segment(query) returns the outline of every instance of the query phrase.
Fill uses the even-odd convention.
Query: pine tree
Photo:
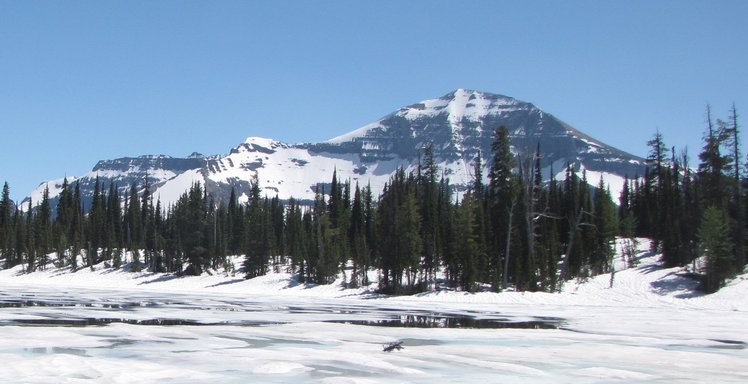
[[[693,269],[695,270],[696,253],[698,240],[697,234],[698,230],[698,226],[701,216],[699,203],[700,199],[691,168],[689,165],[690,162],[688,152],[685,148],[681,155],[681,161],[683,172],[682,182],[683,206],[683,210],[679,213],[682,219],[681,230],[681,235],[683,258],[683,263],[686,264],[690,262],[694,263]]]
[[[67,178],[64,178],[60,193],[58,199],[56,210],[56,218],[53,224],[53,244],[58,256],[58,268],[65,265],[70,244],[72,240],[70,234],[72,229],[73,207],[73,194],[69,184]]]
[[[13,266],[12,255],[13,229],[11,213],[13,207],[10,197],[10,191],[8,183],[5,181],[2,191],[2,195],[0,198],[0,258],[2,258],[4,262],[4,268],[9,268]]]
[[[140,249],[142,249],[142,220],[140,202],[138,196],[138,189],[137,184],[134,180],[129,190],[129,199],[126,198],[127,203],[124,223],[126,244],[132,256],[131,264],[131,269],[134,273],[140,271],[141,267],[139,256]]]
[[[440,261],[438,251],[438,237],[437,196],[438,189],[437,180],[438,167],[437,167],[433,149],[433,143],[430,142],[425,145],[422,163],[419,164],[418,175],[417,196],[419,204],[419,213],[422,219],[421,234],[423,249],[423,269],[422,274],[425,278],[427,284],[433,284],[436,275],[436,271]]]
[[[563,262],[560,269],[556,286],[556,290],[560,291],[565,280],[574,277],[579,276],[585,257],[583,244],[579,245],[584,242],[583,228],[587,222],[590,211],[586,190],[587,189],[586,180],[580,181],[572,165],[568,163],[567,167],[562,196],[562,209],[563,215],[566,219],[562,231],[566,235],[565,240],[566,245]]]
[[[206,245],[208,228],[206,206],[202,187],[200,183],[196,181],[189,190],[182,195],[172,209],[168,219],[173,222],[177,256],[172,267],[181,273],[183,263],[188,263],[187,267],[183,272],[192,275],[199,275],[210,266],[211,253],[207,243]],[[167,261],[167,268],[171,267]]]
[[[78,257],[84,247],[85,237],[85,227],[82,202],[81,197],[80,182],[76,180],[76,182],[73,194],[72,214],[71,225],[72,225],[71,242],[72,246],[70,258],[70,266],[73,271],[77,270],[77,263]]]
[[[510,253],[513,228],[514,209],[517,203],[518,191],[516,179],[512,172],[515,165],[513,156],[511,152],[508,131],[506,127],[502,126],[494,130],[494,140],[492,145],[493,157],[489,174],[489,196],[493,231],[495,242],[491,269],[493,273],[492,282],[493,291],[498,291],[501,275],[501,287],[505,290],[508,284],[508,267],[511,257]]]
[[[457,251],[456,264],[453,268],[457,269],[451,273],[457,276],[462,290],[472,292],[476,291],[476,283],[478,276],[477,265],[477,261],[482,258],[479,242],[480,238],[480,230],[475,215],[475,205],[478,203],[473,195],[469,193],[464,196],[462,204],[457,207],[455,230],[456,228]]]
[[[34,272],[36,269],[36,257],[37,255],[35,229],[35,218],[32,199],[29,199],[26,221],[25,236],[27,237],[23,240],[26,250],[26,272]]]
[[[119,250],[122,246],[122,223],[123,219],[122,214],[122,208],[118,191],[116,184],[110,183],[107,195],[106,212],[106,229],[105,242],[107,250],[107,258],[111,259],[116,257],[115,268],[119,267],[121,263],[121,259],[119,257]],[[117,257],[113,253],[116,248]]]
[[[739,269],[748,261],[748,255],[745,250],[745,228],[746,224],[745,215],[745,205],[743,199],[742,182],[740,162],[740,141],[739,143],[740,132],[738,122],[738,117],[735,105],[733,103],[730,113],[729,120],[723,124],[725,132],[728,137],[727,141],[730,145],[733,173],[729,202],[729,210],[732,221],[732,235],[734,246],[736,268]]]
[[[51,210],[49,198],[49,191],[48,186],[45,186],[41,202],[38,207],[34,222],[35,242],[39,256],[37,261],[40,268],[45,269],[49,261],[48,259],[48,255],[51,251],[52,245],[52,231]]]
[[[706,270],[704,284],[705,291],[709,292],[713,292],[717,291],[727,278],[734,274],[733,263],[733,245],[730,239],[730,231],[728,223],[727,215],[724,210],[714,206],[710,206],[705,211],[699,229],[699,234],[700,244],[699,249],[702,254],[706,256]]]
[[[480,154],[475,158],[472,187],[472,193],[474,197],[474,201],[473,205],[476,224],[476,233],[477,259],[475,262],[477,273],[476,280],[485,281],[490,281],[490,270],[491,262],[489,254],[488,238],[490,231],[489,219],[490,215],[487,211],[487,202],[485,190],[483,183],[483,166]],[[443,226],[443,220],[439,216],[439,225]]]
[[[23,256],[26,251],[26,231],[24,216],[21,214],[20,207],[16,206],[13,218],[13,233],[14,237],[12,238],[13,244],[13,251],[8,260],[7,268],[11,268],[23,263]]]
[[[103,231],[105,227],[105,198],[102,193],[100,180],[97,174],[93,195],[92,204],[88,216],[88,226],[87,230],[88,248],[91,254],[87,254],[87,266],[92,268],[94,264],[98,262],[99,249],[103,246]]]
[[[727,202],[726,198],[723,174],[730,163],[729,158],[721,154],[721,148],[728,137],[725,133],[719,126],[715,127],[712,121],[711,114],[711,109],[707,105],[707,130],[704,137],[704,146],[699,156],[701,162],[698,169],[699,183],[701,188],[702,205],[706,207],[710,206],[725,207]]]
[[[232,187],[228,203],[227,214],[228,215],[227,222],[229,237],[228,251],[232,254],[241,254],[246,240],[245,236],[244,221],[244,214],[236,196],[235,189]]]
[[[534,291],[538,289],[538,268],[543,262],[538,260],[537,243],[539,236],[539,220],[545,215],[539,208],[542,189],[541,160],[540,145],[538,144],[532,158],[526,158],[525,161],[519,163],[520,200],[519,205],[522,221],[519,225],[522,229],[521,233],[518,233],[517,254],[521,256],[515,264],[515,283],[519,289]]]
[[[259,185],[258,175],[254,173],[251,183],[250,197],[246,211],[246,236],[247,240],[244,264],[245,278],[252,278],[264,275],[267,271],[267,265],[269,256],[265,234],[263,230],[264,217]]]
[[[353,267],[352,274],[352,285],[355,287],[361,285],[368,285],[368,281],[367,274],[370,263],[370,256],[371,252],[367,238],[366,227],[366,215],[364,198],[357,182],[355,189],[351,211],[349,237],[348,241],[351,245]]]
[[[614,255],[613,242],[619,230],[619,226],[616,214],[616,210],[609,191],[606,187],[602,176],[599,183],[595,191],[593,203],[593,223],[595,230],[595,240],[590,262],[593,275],[609,272],[613,266],[613,257]]]
[[[415,178],[412,174],[406,179],[404,170],[400,167],[386,185],[380,199],[377,225],[379,229],[377,236],[379,246],[377,247],[379,264],[382,274],[380,281],[380,289],[384,292],[400,294],[411,290],[415,285],[422,253],[421,220],[415,192]],[[406,282],[402,282],[405,276]]]
[[[142,238],[141,243],[144,253],[144,264],[152,271],[151,260],[152,251],[155,246],[155,236],[153,222],[153,207],[147,171],[144,180],[144,185],[143,192],[140,197],[140,202],[141,207],[139,220],[142,231]]]
[[[270,225],[273,230],[269,232],[271,239],[273,252],[271,253],[274,257],[274,267],[279,273],[279,268],[286,263],[287,252],[284,240],[284,234],[286,230],[286,225],[284,215],[286,209],[283,203],[277,195],[271,200],[267,216],[269,217]]]
[[[335,229],[333,227],[330,213],[328,209],[329,205],[325,202],[324,189],[316,195],[312,215],[313,235],[316,240],[312,243],[315,245],[313,254],[308,264],[314,282],[318,284],[328,284],[334,282],[338,266],[339,257],[336,253],[336,246],[333,241]]]
[[[303,282],[305,277],[305,262],[306,240],[303,221],[303,214],[299,203],[292,197],[288,203],[288,207],[286,217],[285,248],[290,259],[292,272],[298,274],[301,281]]]

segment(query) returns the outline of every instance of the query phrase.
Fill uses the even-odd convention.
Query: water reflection
[[[505,318],[476,318],[467,316],[421,315],[402,315],[394,319],[372,320],[333,320],[328,322],[358,325],[388,327],[425,328],[464,328],[487,329],[502,329],[506,328],[527,329],[557,329],[560,325],[562,319],[548,318],[536,318],[535,320],[519,321],[515,321]]]
[[[125,296],[121,293],[90,292],[88,297],[62,292],[39,294],[35,292],[0,293],[0,326],[40,326],[73,327],[105,326],[111,324],[125,324],[143,326],[260,326],[276,324],[308,322],[320,322],[385,327],[422,328],[464,328],[487,329],[513,328],[536,329],[557,329],[563,324],[563,318],[530,317],[514,318],[497,313],[479,312],[440,313],[423,310],[411,310],[395,308],[390,306],[364,305],[357,303],[332,303],[325,301],[278,303],[272,300],[243,300],[201,297],[193,299],[186,296],[153,297],[143,293],[135,293]]]

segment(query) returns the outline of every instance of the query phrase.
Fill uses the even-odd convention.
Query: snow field
[[[447,290],[402,297],[387,297],[375,294],[372,288],[345,289],[341,280],[327,286],[300,285],[290,273],[276,272],[249,281],[225,271],[213,271],[193,278],[143,272],[132,273],[99,266],[74,272],[53,269],[24,275],[19,268],[0,271],[0,303],[10,300],[42,300],[57,306],[0,307],[0,376],[7,382],[41,383],[54,382],[104,382],[119,383],[180,382],[355,383],[514,382],[533,383],[728,382],[740,383],[748,381],[747,317],[748,283],[744,274],[713,295],[701,295],[680,268],[664,269],[657,265],[658,256],[647,253],[649,244],[642,240],[634,269],[618,258],[613,288],[608,273],[582,281],[567,281],[561,293],[485,292],[474,294]],[[502,318],[517,322],[547,318],[560,319],[559,329],[479,329],[390,327],[366,325],[357,322],[396,319],[411,314],[470,316],[476,318]],[[24,325],[17,320],[59,320],[91,318],[156,319],[180,319],[203,325],[159,326],[117,323],[101,326]],[[395,340],[403,341],[404,350],[384,353],[381,346]]]

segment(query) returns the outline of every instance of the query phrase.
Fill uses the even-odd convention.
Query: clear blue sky
[[[412,102],[441,96],[459,87],[509,95],[535,104],[595,138],[638,155],[646,155],[645,143],[659,127],[668,145],[689,146],[693,155],[701,145],[705,105],[710,102],[717,117],[725,116],[734,101],[739,112],[748,111],[748,1],[184,1],[0,1],[0,181],[9,181],[14,199],[22,199],[43,179],[83,175],[101,159],[150,154],[185,156],[195,151],[207,154],[224,154],[248,136],[270,137],[292,143],[327,139],[354,129]]]

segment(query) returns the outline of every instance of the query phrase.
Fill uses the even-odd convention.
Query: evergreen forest
[[[234,272],[252,278],[280,269],[296,274],[302,283],[328,284],[342,277],[347,287],[370,285],[369,272],[376,270],[381,293],[406,294],[448,288],[472,292],[481,290],[558,291],[565,280],[612,272],[616,244],[623,244],[627,262],[634,266],[636,237],[653,238],[653,251],[661,253],[664,266],[688,266],[707,292],[715,292],[730,278],[743,271],[748,258],[746,249],[748,180],[742,171],[737,112],[733,106],[727,119],[713,119],[707,107],[707,126],[695,168],[686,151],[668,147],[659,131],[648,143],[647,167],[643,175],[629,175],[620,196],[612,196],[603,180],[590,180],[568,163],[564,180],[542,180],[543,149],[538,146],[526,156],[514,155],[506,127],[495,128],[491,156],[474,158],[474,182],[465,193],[455,194],[437,165],[431,146],[426,144],[416,172],[397,171],[377,198],[369,185],[352,184],[332,172],[329,190],[318,188],[313,204],[262,196],[256,173],[246,203],[241,203],[233,190],[229,201],[218,201],[195,183],[173,206],[164,206],[150,194],[147,183],[131,185],[123,197],[116,185],[102,185],[97,181],[90,206],[83,206],[79,184],[64,182],[57,206],[50,205],[48,189],[40,202],[29,202],[25,209],[11,200],[9,186],[5,182],[0,199],[0,264],[4,269],[21,265],[27,273],[53,265],[77,270],[105,262],[116,269],[128,264],[129,270],[198,275],[213,268],[231,269],[228,256],[243,255],[243,268]]]

